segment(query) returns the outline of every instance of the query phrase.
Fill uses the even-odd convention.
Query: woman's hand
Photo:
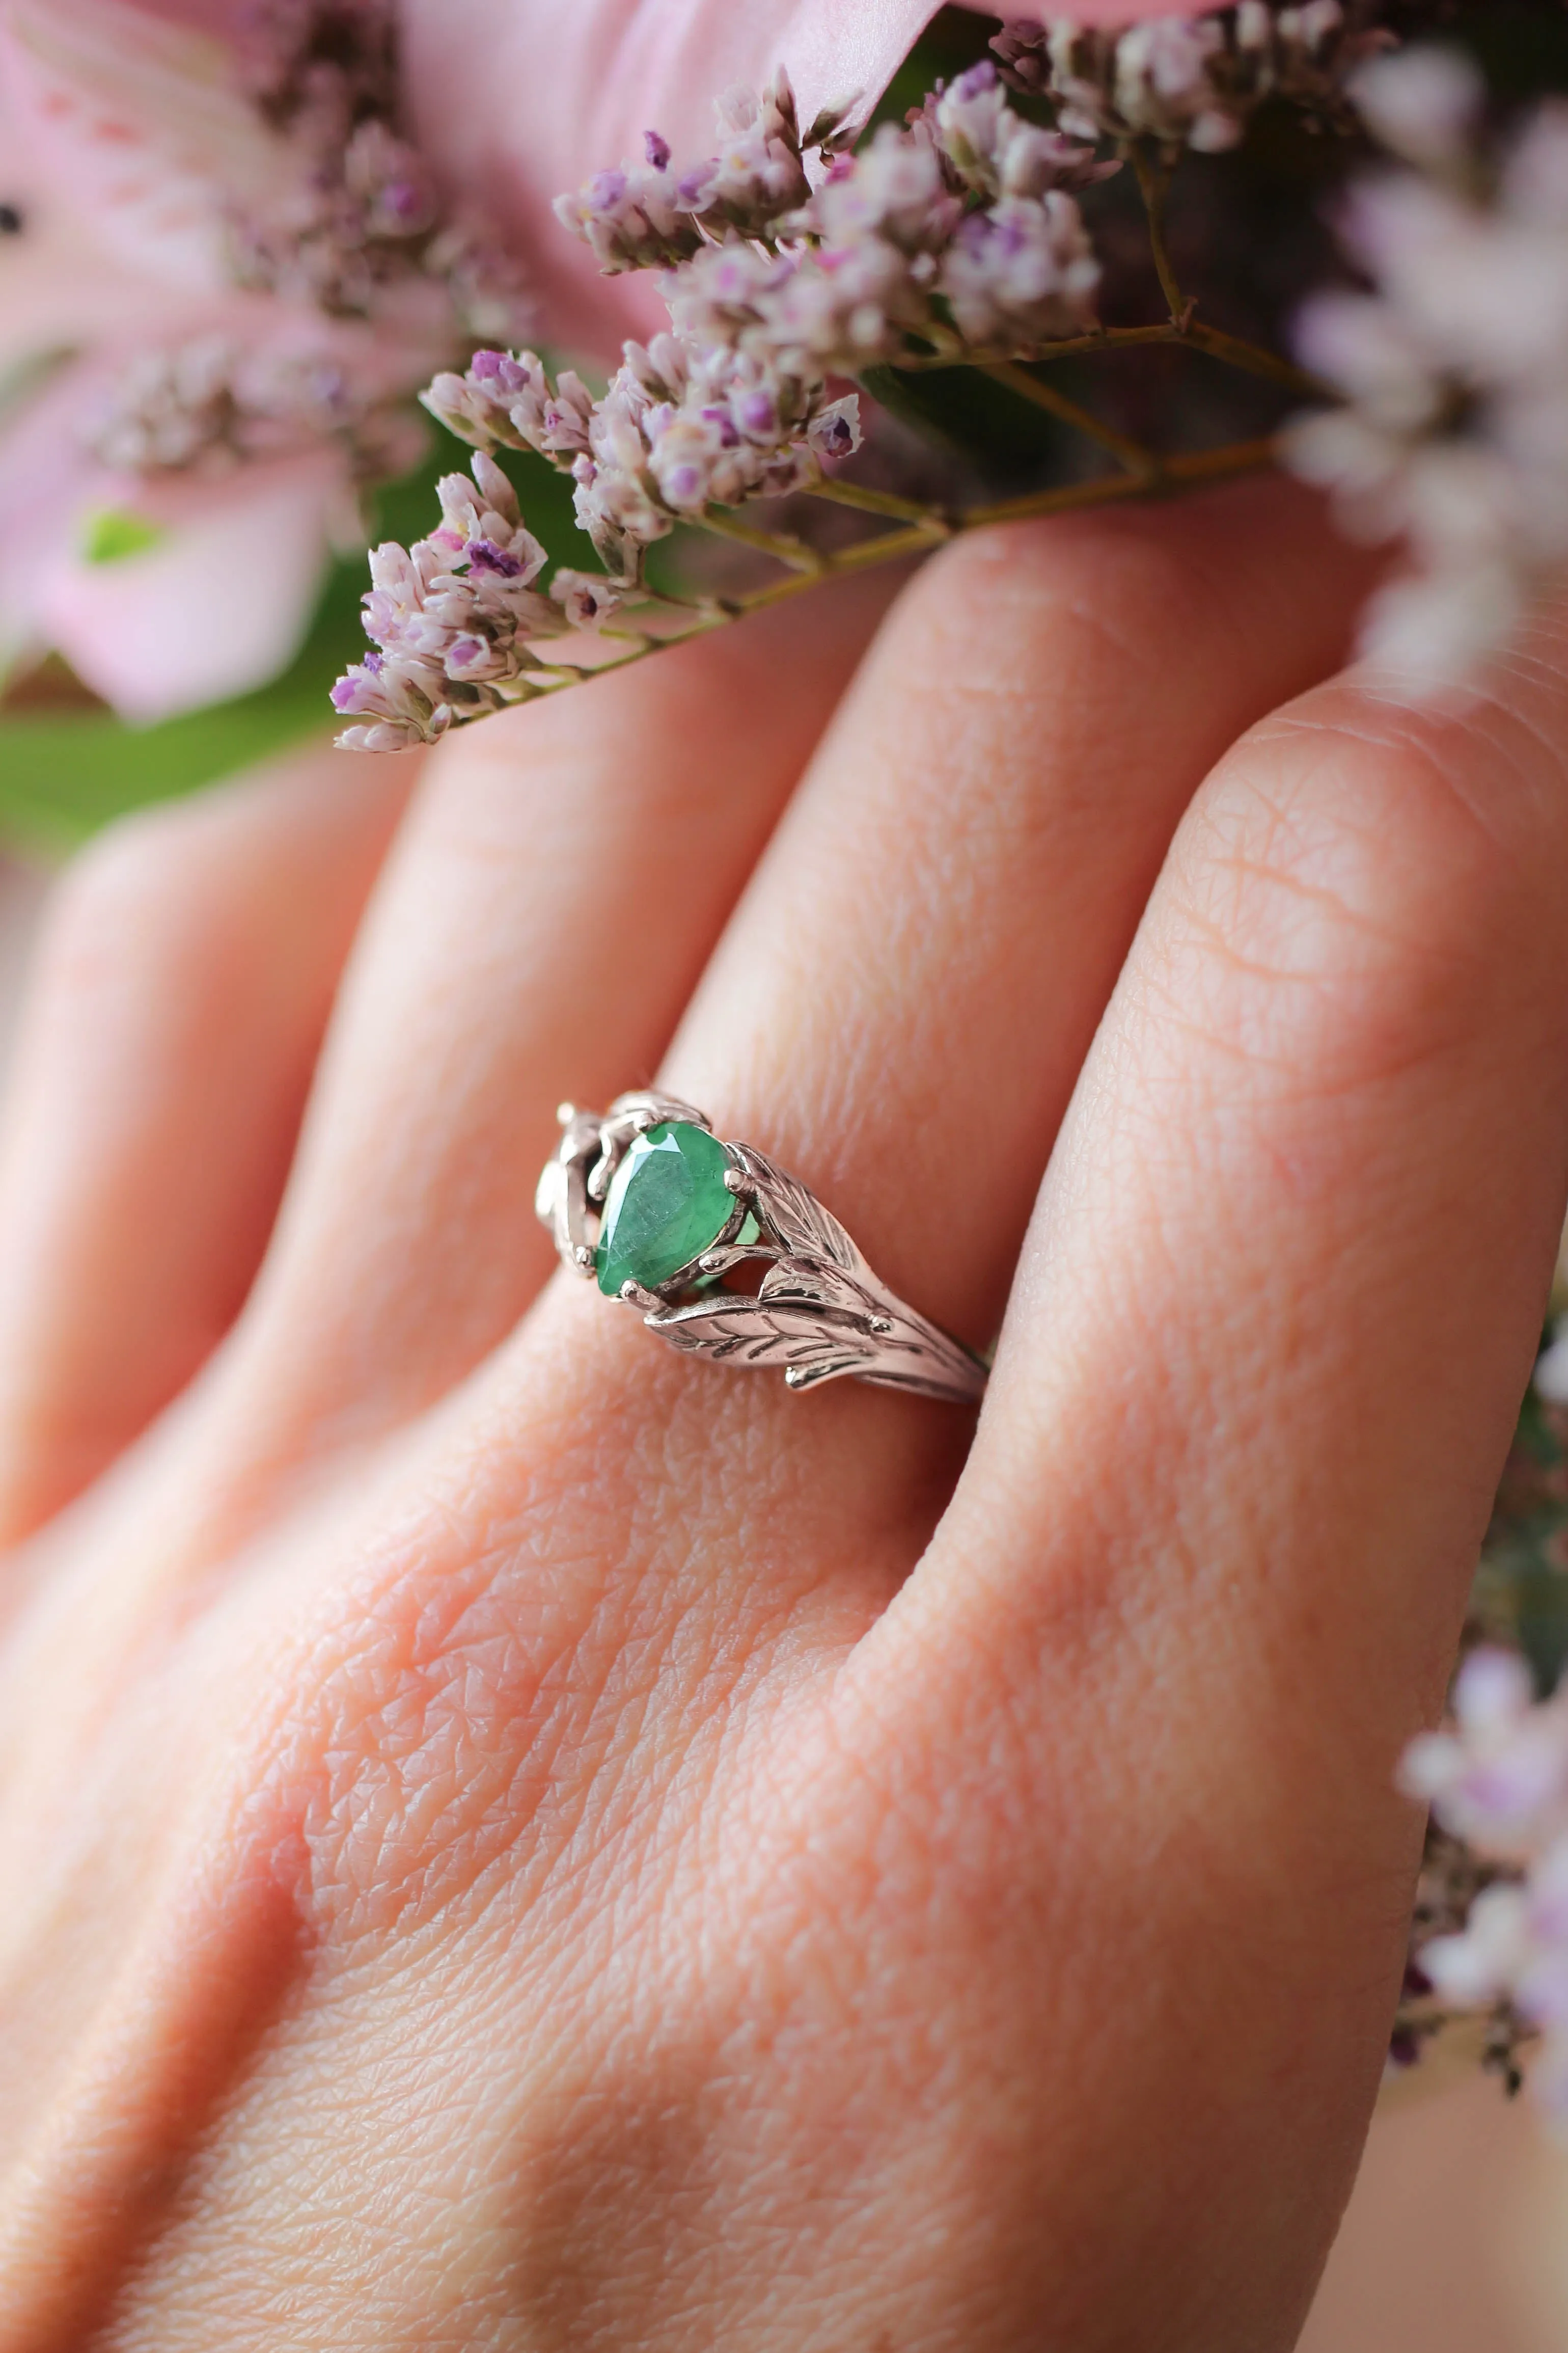
[[[1257,2353],[1291,2344],[1354,2168],[1397,1986],[1418,1825],[1391,1787],[1400,1745],[1439,1703],[1467,1577],[1537,1332],[1568,1166],[1568,669],[1546,626],[1464,717],[1413,719],[1364,679],[1327,684],[1360,583],[1302,498],[1255,485],[1184,509],[1011,531],[956,546],[910,586],[847,686],[871,616],[832,597],[484,728],[433,758],[360,926],[300,1138],[293,1123],[339,961],[393,818],[396,786],[341,763],[139,823],[68,880],[24,1040],[1,1202],[5,1645],[1,1668],[2,2353],[510,2347],[785,2353]],[[551,1261],[529,1204],[562,1095],[595,1103],[655,1075],[808,1180],[897,1291],[978,1345],[1006,1317],[982,1419],[847,1383],[810,1396],[679,1357]]]

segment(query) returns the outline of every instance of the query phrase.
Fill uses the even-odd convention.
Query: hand
[[[404,772],[319,763],[111,836],[66,882],[25,1038],[1,1194],[4,1562],[0,2353],[500,2347],[779,2353],[1257,2353],[1292,2343],[1355,2166],[1396,1990],[1419,1824],[1392,1788],[1400,1745],[1435,1710],[1545,1293],[1568,1167],[1568,666],[1547,625],[1465,715],[1415,719],[1363,678],[1329,682],[1359,583],[1304,499],[1255,485],[1188,507],[977,537],[929,566],[860,653],[871,612],[834,596],[482,728],[433,757],[359,927],[299,1138],[297,1103]],[[976,1345],[1006,1320],[982,1419],[846,1382],[811,1395],[681,1358],[552,1261],[529,1205],[561,1096],[595,1103],[653,1076],[807,1179],[898,1292]]]

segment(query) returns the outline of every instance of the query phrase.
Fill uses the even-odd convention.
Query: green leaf
[[[337,723],[328,698],[334,679],[366,650],[359,607],[368,583],[365,556],[357,553],[331,566],[306,639],[294,661],[279,679],[242,697],[140,729],[103,712],[0,714],[0,838],[51,855],[68,850],[105,823],[142,805],[186,794],[318,735],[325,735]],[[469,449],[442,430],[422,466],[378,494],[371,519],[371,539],[409,541],[428,530],[437,514],[436,483],[440,474],[467,470]],[[582,562],[587,546],[572,516],[572,485],[540,458],[506,454],[531,528],[557,560]]]
[[[102,509],[88,517],[83,533],[82,554],[88,563],[99,565],[114,564],[139,554],[161,543],[167,535],[166,527],[127,509]]]

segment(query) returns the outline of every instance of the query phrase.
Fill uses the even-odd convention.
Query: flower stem
[[[952,522],[944,514],[912,499],[870,489],[835,477],[825,477],[810,486],[808,495],[858,511],[918,525],[934,539],[951,535]]]
[[[1131,158],[1147,216],[1152,255],[1173,326],[1182,329],[1187,321],[1187,303],[1174,273],[1165,237],[1165,204],[1170,184],[1170,170],[1164,160],[1152,153],[1145,142],[1131,143]]]
[[[1158,473],[1160,461],[1154,453],[1124,436],[1016,363],[1005,362],[986,364],[979,371],[1014,395],[1087,436],[1110,453],[1129,474],[1146,480]]]
[[[699,638],[752,613],[785,603],[819,582],[848,576],[930,553],[937,541],[994,524],[1085,510],[1161,494],[1264,470],[1276,461],[1276,444],[1271,438],[1162,459],[1156,477],[1121,472],[1006,501],[973,506],[950,516],[906,501],[893,501],[900,509],[913,509],[918,519],[815,557],[809,572],[800,563],[800,543],[761,533],[720,531],[720,536],[737,537],[770,554],[787,548],[785,575],[747,594],[713,604],[698,620],[666,636],[647,638],[621,658],[589,670],[563,674],[541,692],[559,692],[583,680],[628,667],[653,653]],[[886,512],[880,493],[867,493],[879,503],[868,512]]]
[[[796,537],[765,532],[737,522],[730,511],[710,506],[695,520],[698,527],[769,556],[810,580],[821,576],[826,567],[824,557]]]

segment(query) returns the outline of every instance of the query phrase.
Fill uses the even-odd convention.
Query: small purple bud
[[[648,163],[656,171],[664,172],[670,163],[671,151],[668,142],[657,131],[649,130],[644,133],[645,153]]]
[[[361,668],[366,672],[374,676],[380,676],[385,666],[385,656],[379,652],[372,651],[364,657]]]
[[[742,428],[750,434],[767,435],[776,430],[778,422],[776,404],[772,395],[764,391],[752,391],[742,396],[738,405]]]
[[[384,199],[395,217],[404,220],[414,218],[423,211],[426,202],[425,193],[416,183],[408,181],[390,183],[383,191]]]
[[[610,169],[598,173],[588,184],[587,194],[590,204],[597,210],[612,210],[621,203],[626,194],[626,180],[624,172],[617,169]]]
[[[470,635],[458,637],[452,641],[447,652],[447,667],[455,665],[459,669],[468,668],[484,656],[485,648],[481,640]]]
[[[667,494],[672,501],[690,504],[697,500],[702,489],[702,476],[695,466],[689,464],[674,469],[667,482]]]
[[[717,428],[721,448],[731,448],[737,446],[741,437],[732,419],[726,409],[717,406],[707,406],[700,413],[703,420]]]
[[[520,559],[487,538],[478,538],[468,542],[466,552],[472,569],[507,578],[517,578],[522,574],[523,566]]]
[[[500,352],[487,349],[475,352],[470,365],[470,375],[481,383],[501,380],[509,364],[508,355]]]
[[[677,184],[677,198],[682,206],[696,207],[706,202],[718,169],[717,159],[713,159],[686,174]]]
[[[995,86],[998,69],[991,59],[984,59],[973,65],[959,77],[952,86],[952,95],[961,100],[967,100],[980,96]]]

